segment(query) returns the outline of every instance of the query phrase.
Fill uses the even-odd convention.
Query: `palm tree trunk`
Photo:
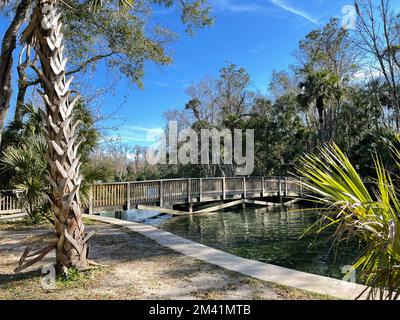
[[[85,238],[84,227],[81,218],[81,205],[79,195],[79,190],[82,178],[80,174],[80,158],[78,154],[79,142],[75,131],[77,124],[73,116],[73,109],[78,97],[72,100],[69,86],[72,78],[67,80],[65,76],[66,60],[63,56],[61,25],[57,11],[58,0],[36,0],[36,7],[31,22],[23,34],[22,40],[31,44],[35,49],[40,59],[41,69],[35,70],[40,79],[43,92],[40,92],[46,107],[45,115],[46,121],[45,134],[48,145],[47,159],[49,164],[47,177],[51,186],[49,197],[54,212],[56,233],[58,238],[56,249],[57,273],[63,273],[68,268],[73,267],[80,270],[88,267],[87,255],[88,251],[87,241],[89,237]]]

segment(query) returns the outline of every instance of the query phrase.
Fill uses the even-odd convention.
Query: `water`
[[[287,210],[282,208],[272,211],[268,209],[247,209],[238,211],[222,212],[210,215],[177,217],[167,220],[160,224],[159,228],[203,244],[246,258],[273,264],[297,270],[326,276],[341,279],[343,278],[342,267],[353,264],[356,260],[360,248],[354,242],[340,248],[336,252],[336,247],[332,247],[332,242],[327,240],[328,233],[319,237],[314,234],[308,234],[301,239],[299,239],[310,226],[316,221],[317,213],[312,211],[302,212],[296,212],[292,209]],[[335,259],[335,252],[339,253]]]
[[[170,215],[164,214],[160,215],[159,211],[141,210],[128,210],[130,211],[116,212],[102,212],[100,215],[102,216],[111,217],[128,221],[139,222],[147,224],[155,225],[159,225],[163,222],[173,217]]]
[[[173,217],[169,215],[160,215],[155,211],[144,211],[134,210],[118,213],[103,213],[102,215],[114,217],[125,220],[134,221],[155,225],[159,228],[191,240],[246,258],[260,261],[297,270],[326,276],[341,279],[344,275],[341,271],[343,267],[354,263],[360,250],[357,244],[353,242],[345,246],[341,246],[335,259],[336,247],[332,247],[332,242],[326,240],[330,232],[318,237],[312,233],[307,234],[301,240],[300,238],[309,227],[313,225],[317,218],[317,212],[311,210],[300,212],[294,208],[257,209],[251,208],[241,210],[235,210],[203,215]]]

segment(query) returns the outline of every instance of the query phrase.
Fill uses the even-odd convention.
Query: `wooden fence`
[[[13,193],[9,192],[2,194],[0,192],[0,214],[7,214],[20,213],[24,211],[18,201],[16,196],[17,192],[18,191],[14,191]]]

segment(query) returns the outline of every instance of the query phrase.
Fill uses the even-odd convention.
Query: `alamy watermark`
[[[191,164],[196,165],[200,164],[205,165],[234,165],[236,175],[251,175],[254,169],[254,129],[249,129],[245,130],[239,129],[235,129],[231,130],[227,129],[202,129],[198,131],[190,128],[184,129],[178,132],[178,125],[176,121],[169,121],[168,126],[167,133],[162,133],[158,141],[148,148],[146,154],[146,160],[150,165],[163,164],[180,164],[184,165]],[[148,136],[147,139],[151,140],[153,137]]]
[[[341,18],[342,24],[342,28],[346,29],[347,30],[354,30],[356,29],[357,15],[357,10],[355,6],[353,5],[347,5],[343,7],[341,11],[342,15],[342,20]]]
[[[345,275],[343,279],[345,281],[351,282],[352,283],[356,283],[356,271],[353,266],[349,265],[345,265],[347,266],[343,266],[341,270],[343,275],[344,273]]]
[[[54,266],[55,265],[46,265],[42,267],[41,273],[46,275],[42,278],[41,283],[41,285],[44,290],[52,290],[56,289],[56,270]]]

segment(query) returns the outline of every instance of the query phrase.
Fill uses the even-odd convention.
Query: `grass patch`
[[[99,279],[106,274],[107,271],[105,267],[101,267],[103,268],[98,268],[90,270],[84,272],[80,272],[73,268],[68,269],[67,274],[56,277],[56,285],[57,289],[69,289],[86,288],[96,280]]]
[[[258,288],[262,286],[266,286],[274,291],[284,299],[293,300],[337,300],[337,298],[312,292],[307,291],[289,287],[282,285],[253,278],[249,277],[241,281],[242,284],[248,285],[254,288]]]
[[[223,291],[219,290],[221,289],[216,289],[211,288],[207,289],[201,289],[191,293],[199,299],[208,300],[221,300],[223,297]]]
[[[14,275],[3,276],[0,282],[0,300],[35,299],[51,299],[86,298],[91,299],[104,298],[102,297],[97,297],[90,289],[97,286],[95,285],[110,271],[106,268],[100,268],[80,273],[74,269],[69,269],[66,277],[56,277],[55,285],[55,289],[43,289],[42,282],[46,275],[42,274],[40,270],[36,270]]]
[[[83,224],[88,226],[89,225],[105,225],[107,224],[100,221],[89,219],[91,218],[82,217],[82,220]]]
[[[37,224],[33,224],[30,219],[25,217],[23,219],[15,221],[0,221],[0,230],[11,231],[18,230],[22,230],[35,229],[47,227],[53,227],[49,222],[45,221],[42,222]]]

